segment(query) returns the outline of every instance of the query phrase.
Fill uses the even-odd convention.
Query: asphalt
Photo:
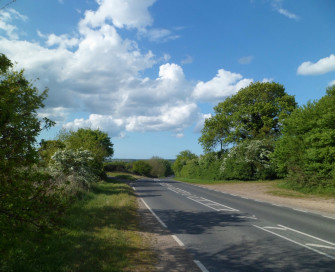
[[[139,196],[153,212],[161,224],[169,230],[187,251],[203,272],[236,271],[335,271],[335,219],[325,217],[321,215],[274,205],[240,197],[168,179],[142,179],[132,184]]]

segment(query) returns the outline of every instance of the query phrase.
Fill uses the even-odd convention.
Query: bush
[[[51,161],[49,165],[50,172],[53,177],[61,184],[58,185],[62,186],[66,184],[70,185],[71,191],[77,187],[78,190],[83,189],[89,188],[92,183],[99,181],[99,177],[96,174],[96,169],[94,169],[92,162],[94,162],[94,159],[90,151],[84,150],[77,150],[65,149],[56,152],[51,158]]]
[[[315,188],[322,187],[324,188],[335,187],[335,85],[327,89],[327,94],[318,101],[310,102],[306,105],[295,110],[290,117],[285,120],[283,130],[283,134],[276,144],[273,159],[277,166],[277,171],[283,176],[287,176],[290,181],[298,184],[301,186]]]
[[[246,140],[238,145],[231,148],[227,155],[223,160],[221,168],[222,176],[226,179],[239,179],[244,180],[267,179],[275,178],[276,174],[273,166],[270,160],[270,156],[273,150],[273,144],[272,140],[262,139],[264,140]]]
[[[126,162],[118,161],[114,161],[116,162],[112,162],[104,163],[104,170],[108,172],[128,172],[129,170],[129,166]]]
[[[150,176],[150,173],[152,168],[150,164],[145,161],[141,160],[133,163],[133,167],[132,170],[137,174],[146,176]]]
[[[152,157],[151,159],[147,161],[148,163],[152,168],[150,172],[150,175],[153,177],[165,177],[170,175],[173,173],[172,171],[170,162],[159,157]]]

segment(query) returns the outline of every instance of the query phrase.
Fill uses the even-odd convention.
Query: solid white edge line
[[[183,242],[175,235],[171,235],[173,238],[179,245],[180,246],[184,247],[185,246]]]
[[[156,215],[154,211],[152,211],[152,210],[142,198],[141,199],[142,201],[147,208],[154,216],[164,228],[167,228],[167,225]]]
[[[201,262],[197,260],[193,260],[194,262],[199,268],[202,272],[209,272],[206,268]]]
[[[306,243],[307,246],[317,247],[322,248],[331,249],[335,249],[335,247],[322,245],[318,244]]]
[[[335,218],[330,216],[322,215],[323,217],[335,220]]]
[[[317,253],[325,256],[333,260],[335,260],[335,257],[332,256],[320,251],[310,247],[304,244],[302,244],[286,237],[282,235],[276,233],[262,227],[255,225],[251,225],[253,226],[264,231],[268,232],[281,238],[289,241],[293,243],[301,246]]]
[[[288,230],[290,230],[297,233],[304,235],[309,237],[320,241],[331,245],[335,246],[335,243],[330,242],[314,236],[308,234],[294,229],[281,225],[278,224],[278,226],[286,228]]]

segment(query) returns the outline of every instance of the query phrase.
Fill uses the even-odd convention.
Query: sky
[[[0,0],[0,52],[16,63],[16,69],[25,69],[25,75],[40,90],[49,89],[48,97],[45,101],[45,108],[38,111],[39,117],[47,117],[57,122],[56,126],[40,134],[39,139],[54,139],[62,128],[75,130],[82,127],[102,130],[108,133],[114,145],[114,159],[146,159],[155,156],[173,160],[180,151],[189,150],[198,155],[204,153],[198,142],[204,121],[213,114],[213,107],[252,82],[276,82],[284,85],[287,93],[295,96],[297,103],[301,106],[325,95],[327,87],[335,83],[335,1],[329,0],[112,0],[17,0],[10,4],[11,0]]]

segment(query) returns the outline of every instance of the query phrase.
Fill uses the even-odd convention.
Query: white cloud
[[[140,0],[142,1],[134,0],[97,0],[99,7],[97,11],[85,11],[85,17],[81,23],[81,24],[88,25],[94,27],[98,27],[104,25],[108,20],[112,20],[114,26],[121,28],[130,28],[143,29],[148,26],[152,25],[153,21],[148,9],[157,0]]]
[[[242,75],[221,69],[220,69],[215,77],[209,81],[205,82],[202,81],[198,82],[194,89],[193,96],[197,99],[203,101],[216,102],[223,99],[236,93],[241,89],[249,85],[253,80],[251,79],[243,79]]]
[[[330,82],[329,82],[328,86],[332,86],[335,85],[335,80],[334,80]]]
[[[309,62],[311,61],[304,62],[298,67],[297,72],[298,74],[303,75],[318,75],[327,73],[335,70],[335,55],[331,54],[329,57],[323,58],[318,61],[315,63]]]
[[[212,115],[210,114],[199,114],[199,117],[197,122],[194,128],[194,132],[200,132],[204,126],[204,124],[205,120],[212,117]]]
[[[239,58],[238,62],[241,64],[250,64],[254,58],[254,56],[247,56]]]
[[[108,132],[109,135],[112,136],[118,137],[122,137],[123,135],[122,131],[124,130],[124,121],[121,119],[116,119],[111,116],[102,115],[96,114],[91,114],[88,119],[80,118],[76,119],[71,122],[68,123],[63,126],[64,128],[69,129],[87,128],[98,129]]]
[[[299,20],[300,18],[300,17],[292,12],[288,11],[288,10],[283,8],[283,0],[272,0],[272,5],[273,7],[278,13],[283,15],[289,18],[290,19]]]
[[[15,40],[19,38],[17,31],[18,30],[16,26],[12,24],[11,23],[15,20],[27,21],[28,19],[27,17],[21,14],[15,10],[13,9],[9,9],[7,10],[1,10],[0,15],[0,30],[3,30],[10,39],[15,39]]]

